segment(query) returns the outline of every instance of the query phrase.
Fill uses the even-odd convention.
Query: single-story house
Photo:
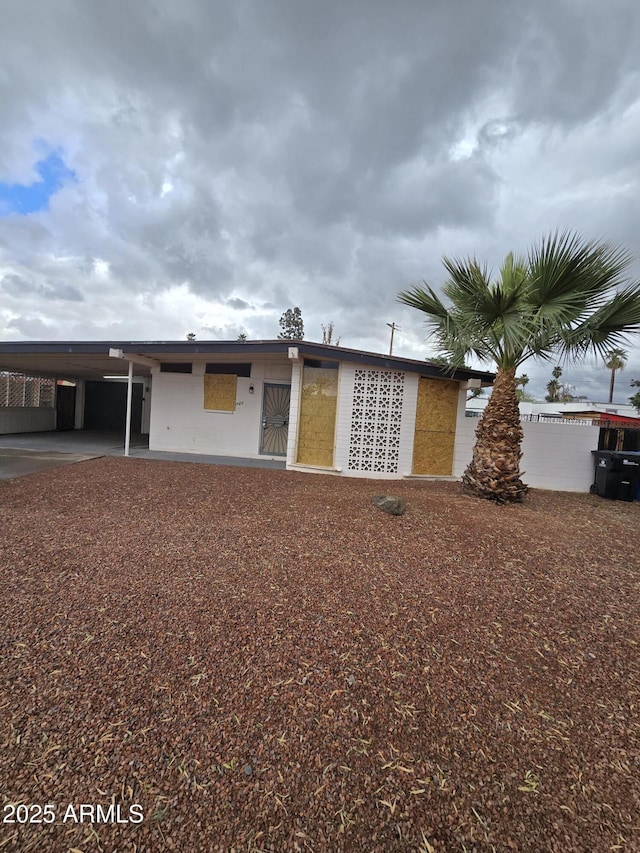
[[[459,423],[464,419],[467,390],[492,385],[494,374],[466,368],[450,370],[440,364],[303,341],[271,340],[266,341],[104,342],[0,342],[0,370],[6,378],[18,374],[56,379],[56,401],[49,407],[49,416],[28,420],[8,407],[0,408],[0,432],[23,432],[47,429],[124,429],[136,433],[148,433],[150,450],[250,458],[263,457],[286,460],[286,467],[362,477],[391,478],[413,475],[451,476]],[[11,429],[2,428],[2,415],[12,414]]]

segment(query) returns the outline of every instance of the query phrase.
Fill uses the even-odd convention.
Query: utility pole
[[[394,333],[397,329],[399,331],[401,330],[394,322],[385,324],[391,328],[391,335],[390,342],[389,355],[392,355],[394,337]]]

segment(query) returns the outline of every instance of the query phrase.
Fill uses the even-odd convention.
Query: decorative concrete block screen
[[[232,374],[205,374],[204,379],[204,409],[218,411],[235,412],[236,404],[236,394],[237,376]]]
[[[349,448],[348,469],[355,471],[370,471],[380,473],[398,473],[398,467],[405,378],[405,373],[393,371],[357,368],[354,372],[354,385]]]

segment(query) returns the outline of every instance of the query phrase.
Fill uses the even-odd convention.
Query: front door
[[[265,384],[264,389],[262,419],[262,426],[260,454],[286,456],[287,448],[288,431],[291,389],[289,385],[275,384]]]
[[[56,429],[59,431],[73,430],[75,426],[75,414],[76,386],[56,384]]]

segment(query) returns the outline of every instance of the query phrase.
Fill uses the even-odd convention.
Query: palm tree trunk
[[[521,445],[523,436],[515,384],[515,369],[498,369],[490,399],[477,428],[472,460],[462,478],[463,488],[471,494],[500,503],[521,502],[529,489],[521,480],[519,467],[522,454]]]
[[[610,385],[609,394],[609,398],[608,402],[611,403],[613,402],[614,389],[615,383],[615,368],[611,370]]]

